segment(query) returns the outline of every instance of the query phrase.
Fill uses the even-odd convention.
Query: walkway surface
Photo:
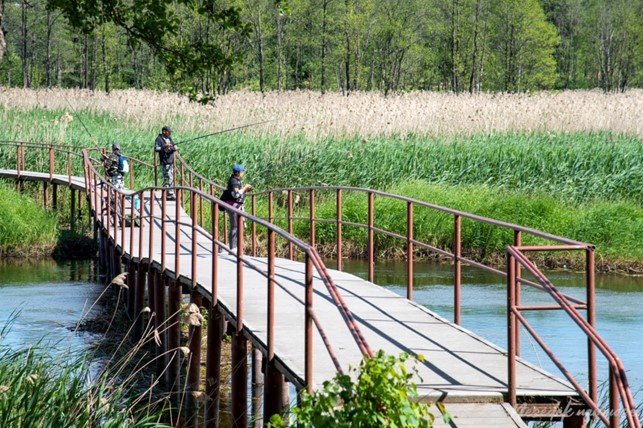
[[[384,288],[348,273],[330,270],[331,276],[357,321],[368,344],[375,350],[381,349],[391,354],[407,353],[424,355],[425,362],[415,364],[419,394],[426,401],[442,400],[455,420],[449,426],[525,426],[513,408],[503,402],[507,389],[507,352],[466,329],[454,324],[431,311]],[[278,285],[275,290],[276,311],[275,330],[275,351],[277,359],[290,380],[302,382],[304,374],[304,263],[278,258],[275,264]],[[167,247],[165,257],[165,270],[169,276],[187,284],[192,283],[193,275],[202,294],[211,295],[212,254],[210,240],[201,234],[197,240],[197,272],[191,272],[191,218],[180,209],[182,226],[180,232],[180,264],[178,273],[175,268],[175,249],[176,227],[166,222]],[[361,358],[361,354],[320,277],[314,276],[314,309],[326,334],[330,339],[342,367],[356,366]],[[244,325],[253,343],[263,349],[266,343],[267,287],[266,278],[250,266],[244,266]],[[518,400],[576,397],[576,392],[568,383],[519,358],[517,364]],[[161,246],[161,219],[153,222],[153,249],[149,252],[149,220],[142,221],[143,239],[139,243],[139,228],[134,229],[131,255],[129,227],[116,239],[126,256],[148,262],[160,267],[162,259]],[[220,303],[233,319],[236,308],[236,262],[233,256],[222,253],[219,257],[218,283]],[[314,349],[314,384],[318,386],[335,375],[336,370],[319,334],[315,328]],[[143,201],[144,210],[148,214],[153,203],[155,216],[161,213],[161,202],[158,194],[152,199],[148,193]],[[266,270],[266,258],[248,257],[259,270]],[[167,219],[174,220],[175,202],[167,202]],[[75,185],[84,186],[83,178],[73,177]]]

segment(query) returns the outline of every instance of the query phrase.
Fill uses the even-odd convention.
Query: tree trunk
[[[27,16],[27,9],[28,5],[26,1],[23,0],[21,4],[21,51],[22,69],[23,87],[28,88],[30,87],[28,59],[28,39]]]
[[[345,88],[346,86],[345,94],[348,96],[351,90],[350,77],[351,47],[350,38],[349,24],[347,19],[345,34],[345,48],[346,52],[345,61]],[[349,5],[349,0],[345,0],[346,12],[348,15]]]
[[[0,0],[0,62],[1,64],[3,58],[6,51],[6,45],[4,28],[3,23],[4,4],[4,0]]]
[[[322,6],[322,19],[321,42],[321,47],[320,70],[320,89],[322,94],[324,94],[326,85],[325,67],[326,47],[326,40],[327,18],[327,13],[328,1],[324,0]]]
[[[46,16],[47,25],[46,38],[46,53],[45,64],[46,84],[47,88],[51,88],[52,84],[51,71],[51,46],[52,42],[51,40],[53,25],[53,20],[51,14],[51,12],[48,8]]]
[[[471,70],[469,82],[469,92],[473,93],[475,89],[478,55],[478,46],[479,28],[479,24],[481,5],[481,0],[477,0],[476,4],[475,13],[474,29],[473,42],[471,62]]]
[[[451,73],[451,88],[454,93],[458,93],[459,89],[458,74],[457,65],[458,43],[458,36],[457,29],[458,21],[457,17],[458,9],[458,0],[452,0],[451,27]]]

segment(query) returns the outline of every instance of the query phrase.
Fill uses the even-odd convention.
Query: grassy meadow
[[[258,189],[315,184],[371,187],[539,229],[597,245],[599,264],[636,272],[641,270],[643,255],[637,245],[643,240],[643,127],[640,115],[643,91],[635,90],[614,96],[591,91],[514,95],[455,96],[446,94],[412,93],[385,98],[374,94],[358,94],[345,98],[331,94],[323,97],[309,93],[230,94],[221,98],[215,106],[200,106],[173,95],[142,91],[120,91],[110,94],[73,91],[0,91],[0,118],[4,126],[3,139],[108,147],[112,141],[120,142],[125,153],[150,161],[153,141],[163,123],[173,124],[176,142],[223,128],[275,117],[276,122],[182,145],[182,155],[196,170],[216,180],[226,180],[230,166],[241,161],[250,169],[248,180]],[[496,232],[463,224],[464,244],[489,257],[502,251],[507,240]],[[450,223],[433,215],[416,213],[416,234],[426,241],[448,248],[452,234]],[[403,209],[383,206],[376,209],[376,225],[402,231]],[[348,196],[344,215],[356,219],[366,216],[365,201]],[[364,242],[363,231],[344,230],[358,254]],[[320,200],[318,217],[333,217],[334,200]],[[332,227],[318,226],[318,239],[322,245],[333,243]],[[0,166],[11,164],[13,154],[0,148]],[[377,247],[383,251],[404,246],[381,239]]]

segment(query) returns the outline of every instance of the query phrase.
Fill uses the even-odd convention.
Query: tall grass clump
[[[57,358],[46,355],[45,350],[36,348],[14,350],[2,347],[0,351],[0,426],[8,428],[49,426],[54,427],[140,427],[163,426],[158,412],[149,412],[150,408],[138,408],[131,405],[127,386],[115,384],[104,377],[97,380],[93,378],[89,360],[84,356]]]
[[[56,215],[43,209],[27,196],[19,193],[10,187],[9,184],[0,182],[0,255],[36,254],[51,250],[57,241],[56,220]]]
[[[421,134],[376,135],[369,137],[330,137],[312,140],[302,134],[284,138],[274,135],[255,136],[248,131],[220,135],[181,146],[180,150],[186,159],[196,170],[213,179],[224,183],[233,164],[244,163],[250,172],[249,179],[258,188],[263,188],[318,184],[359,186],[383,189],[407,180],[421,180],[447,184],[483,184],[509,190],[528,192],[545,192],[578,202],[594,199],[629,199],[643,204],[643,141],[637,136],[609,132],[587,133],[512,132],[466,136],[429,136]],[[148,161],[152,160],[153,141],[163,122],[136,126],[104,113],[34,109],[29,111],[9,110],[0,114],[5,120],[4,136],[9,139],[50,142],[59,142],[58,136],[64,131],[64,141],[78,147],[99,146],[108,148],[111,142],[120,142],[125,153]],[[0,147],[0,167],[15,167],[15,152]],[[206,131],[187,131],[175,126],[175,140],[187,139]],[[49,154],[43,153],[39,158],[33,153],[26,164],[45,167]],[[92,136],[88,135],[79,119],[85,124]],[[79,161],[75,173],[82,175]]]

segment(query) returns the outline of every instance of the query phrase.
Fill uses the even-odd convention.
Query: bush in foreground
[[[349,374],[338,374],[330,381],[324,382],[323,388],[310,394],[303,393],[300,405],[293,409],[289,426],[324,427],[342,428],[347,427],[429,427],[433,425],[434,417],[426,403],[418,402],[417,386],[412,381],[414,371],[407,368],[408,355],[404,354],[398,357],[387,355],[381,350],[374,357],[363,359],[358,368],[351,368]],[[272,416],[269,426],[276,428],[288,426],[280,416]],[[438,407],[444,416],[446,423],[450,419],[444,408],[439,403]],[[423,356],[417,356],[418,361],[423,361]]]

